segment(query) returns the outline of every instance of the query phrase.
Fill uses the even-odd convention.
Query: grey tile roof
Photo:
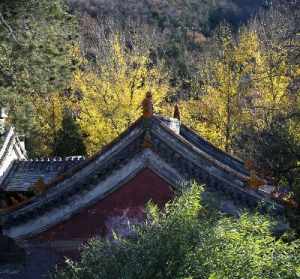
[[[48,183],[57,176],[65,172],[76,165],[83,161],[79,159],[73,160],[63,160],[61,159],[57,160],[53,160],[47,159],[49,160],[15,161],[13,164],[8,174],[2,184],[2,188],[6,191],[27,191],[32,187],[34,183],[41,179],[46,183]]]
[[[187,140],[196,147],[204,151],[208,154],[224,164],[229,166],[233,169],[245,175],[249,175],[249,171],[245,168],[244,163],[243,161],[229,154],[218,148],[206,140],[191,129],[186,126],[182,124],[181,123],[180,131],[180,135]]]
[[[155,154],[158,158],[177,172],[186,181],[194,180],[205,185],[208,191],[217,191],[239,204],[250,209],[256,208],[263,200],[264,207],[262,210],[268,210],[272,207],[275,214],[281,214],[283,207],[275,203],[271,198],[265,198],[261,193],[247,186],[249,178],[244,169],[241,161],[215,148],[199,137],[194,135],[194,131],[187,131],[178,133],[169,127],[169,123],[155,116],[150,118],[140,118],[117,138],[92,157],[73,167],[67,165],[79,161],[58,161],[30,162],[26,161],[16,163],[4,181],[9,189],[28,189],[32,183],[42,177],[47,185],[47,190],[31,199],[25,204],[11,210],[3,211],[4,229],[13,233],[14,227],[23,224],[52,212],[54,214],[59,212],[58,207],[74,203],[74,199],[85,196],[89,192],[95,191],[100,182],[106,181],[126,165],[135,160],[136,156],[143,153],[147,148],[150,154]],[[67,218],[76,213],[77,208],[69,207],[73,212],[68,214],[62,213],[62,218]],[[103,193],[97,199],[101,198],[113,189],[105,188]],[[144,145],[146,141],[150,141],[150,147]],[[89,205],[89,201],[84,204],[80,204],[81,207]],[[29,232],[22,233],[22,237]],[[37,228],[28,228],[33,231]],[[129,170],[128,175],[132,175]],[[63,171],[65,175],[60,175]],[[118,186],[122,185],[121,181]],[[54,177],[55,179],[49,183]]]

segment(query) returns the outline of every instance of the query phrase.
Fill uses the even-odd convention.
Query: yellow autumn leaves
[[[216,56],[203,57],[198,74],[202,84],[198,90],[201,94],[179,102],[183,122],[213,143],[224,150],[231,151],[233,138],[243,127],[246,122],[255,126],[259,129],[264,127],[277,111],[287,111],[292,104],[290,97],[287,93],[292,78],[299,74],[299,69],[288,63],[288,54],[285,48],[277,45],[271,49],[266,49],[255,31],[245,30],[240,32],[238,40],[234,39],[230,32],[222,36],[219,52]],[[141,114],[141,103],[147,91],[152,92],[155,109],[155,113],[161,113],[167,116],[172,116],[173,104],[167,103],[166,99],[174,88],[170,86],[168,74],[160,65],[150,60],[150,52],[127,49],[119,34],[115,34],[109,41],[109,50],[108,56],[91,66],[83,67],[88,63],[80,54],[80,48],[73,48],[72,55],[84,66],[78,68],[74,73],[70,85],[69,92],[51,94],[47,99],[34,98],[33,102],[36,110],[36,120],[47,139],[55,138],[55,134],[61,127],[63,112],[66,108],[73,112],[76,116],[76,121],[80,128],[88,155],[92,155],[116,137],[138,118]],[[45,144],[44,154],[51,145],[48,140]]]
[[[96,152],[102,145],[108,143],[135,121],[141,114],[140,105],[147,91],[151,91],[155,107],[159,108],[169,90],[169,86],[167,78],[156,65],[150,65],[150,62],[148,53],[143,54],[133,53],[127,53],[120,40],[117,34],[111,42],[112,56],[107,59],[108,63],[100,65],[96,71],[91,71],[83,72],[79,70],[74,74],[72,85],[73,90],[79,90],[83,96],[80,102],[80,115],[78,122],[83,133],[87,134],[86,143],[87,149],[89,154]]]
[[[88,154],[91,155],[96,152],[104,145],[110,142],[136,120],[141,114],[141,103],[145,96],[146,92],[151,91],[157,113],[161,107],[169,90],[168,76],[162,72],[158,65],[152,64],[149,58],[149,53],[128,52],[124,46],[120,37],[117,33],[110,42],[110,56],[105,59],[105,63],[94,65],[93,69],[88,67],[85,70],[77,69],[74,74],[71,83],[72,96],[64,96],[64,94],[53,94],[51,100],[45,101],[40,100],[41,104],[37,104],[37,115],[45,117],[43,126],[46,134],[50,135],[54,126],[60,126],[63,111],[66,107],[72,111],[79,112],[76,120],[82,132]],[[74,54],[78,56],[78,51],[74,50]],[[80,58],[82,64],[87,62]]]
[[[275,49],[265,49],[255,31],[244,31],[239,35],[239,40],[235,42],[230,34],[223,38],[220,52],[217,57],[208,57],[204,59],[201,68],[200,73],[202,84],[201,88],[202,96],[181,103],[182,110],[186,114],[183,118],[198,132],[218,146],[228,151],[231,151],[233,137],[238,133],[245,123],[253,125],[260,129],[272,120],[272,117],[279,112],[288,112],[291,106],[295,105],[296,100],[290,100],[288,93],[288,87],[297,71],[296,67],[289,64],[287,50],[278,45]]]

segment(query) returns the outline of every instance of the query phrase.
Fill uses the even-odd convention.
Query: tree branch
[[[9,33],[9,34],[14,40],[17,44],[20,44],[14,33],[13,29],[11,27],[5,19],[2,13],[0,11],[0,23],[2,23]]]

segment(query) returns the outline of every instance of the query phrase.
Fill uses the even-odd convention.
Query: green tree
[[[11,119],[21,132],[25,132],[28,137],[32,131],[40,129],[34,126],[34,121],[32,121],[34,110],[31,99],[41,97],[46,98],[48,94],[59,91],[65,88],[71,73],[76,63],[71,53],[76,31],[76,22],[73,16],[68,13],[66,4],[61,0],[48,1],[44,0],[30,0],[26,1],[22,0],[12,1],[5,0],[0,2],[0,104],[9,106]]]
[[[1,64],[0,86],[2,94],[6,92],[24,94],[46,94],[61,87],[63,88],[70,72],[71,65],[69,52],[73,42],[75,22],[73,17],[67,12],[67,8],[63,0],[47,1],[38,1],[34,0],[24,1],[20,0],[18,1],[1,1],[0,8],[0,20]]]
[[[245,213],[240,218],[226,217],[220,215],[212,208],[202,205],[200,196],[202,189],[196,185],[188,187],[172,202],[167,204],[164,211],[159,211],[158,207],[151,204],[148,208],[148,218],[144,225],[138,226],[131,237],[125,239],[117,236],[113,242],[100,239],[91,241],[83,252],[81,260],[77,263],[68,260],[66,267],[54,275],[55,279],[100,278],[128,279],[139,278],[148,279],[157,278],[176,278],[181,279],[185,278],[222,279],[227,278],[248,279],[263,278],[267,279],[286,278],[294,279],[300,276],[299,241],[291,243],[286,243],[272,236],[271,229],[274,223],[269,217],[256,214]]]
[[[61,129],[57,132],[55,142],[54,150],[52,155],[65,157],[67,156],[82,155],[86,155],[86,151],[79,125],[76,123],[75,118],[69,110],[65,109],[63,116],[62,125]]]

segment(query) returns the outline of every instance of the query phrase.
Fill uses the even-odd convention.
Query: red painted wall
[[[110,233],[112,229],[121,231],[128,219],[134,223],[142,220],[144,216],[144,206],[150,199],[161,207],[173,197],[173,192],[170,184],[169,184],[149,169],[144,169],[135,176],[135,177],[105,198],[89,208],[85,208],[79,213],[68,220],[39,235],[35,240],[68,240],[79,239],[83,240],[88,239],[94,236],[100,235],[104,236]]]

